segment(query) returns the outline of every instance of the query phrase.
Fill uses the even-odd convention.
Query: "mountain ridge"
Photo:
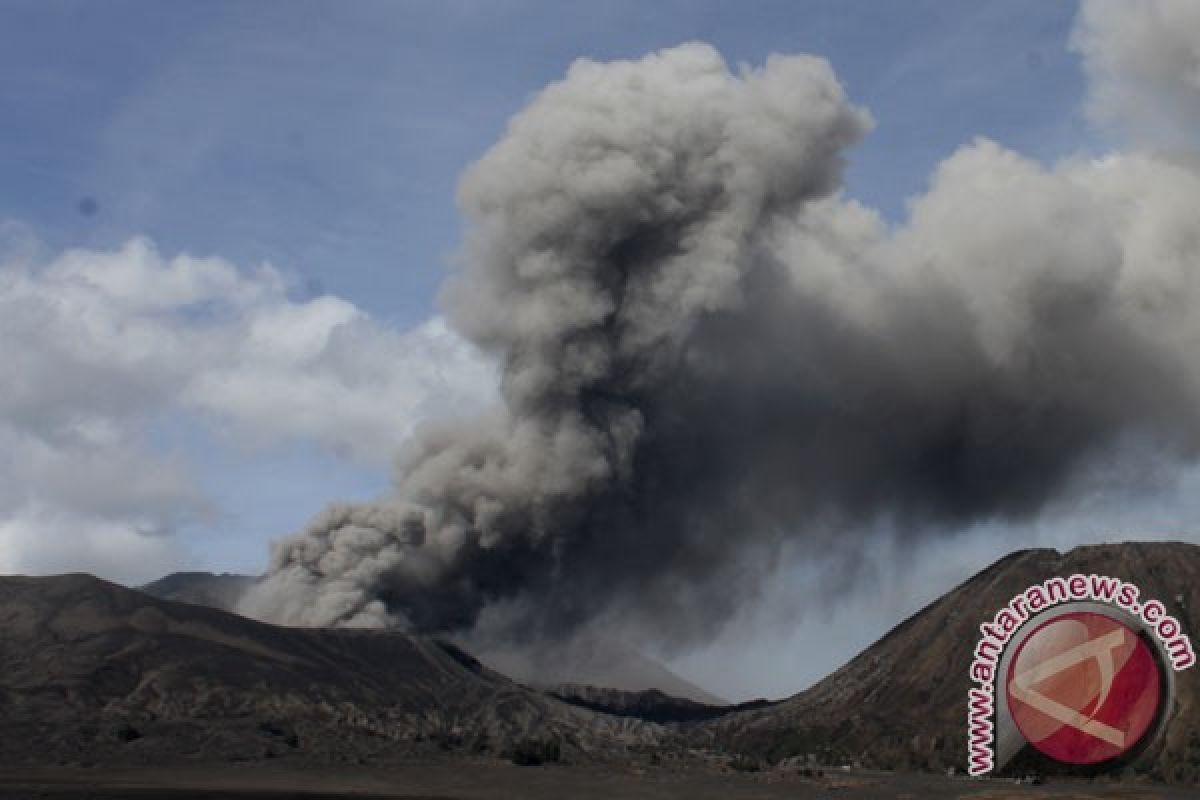
[[[1128,580],[1141,588],[1143,598],[1159,598],[1193,639],[1200,617],[1200,545],[1167,541],[1082,545],[1064,553],[1046,548],[1018,550],[994,562],[896,625],[880,639],[814,685],[765,709],[733,713],[690,728],[692,741],[771,761],[811,754],[827,762],[842,761],[883,768],[960,769],[966,765],[966,707],[969,667],[980,626],[1023,590],[1050,577],[1092,572]],[[1161,740],[1130,767],[1136,773],[1173,781],[1200,780],[1200,671],[1193,669],[1175,674],[1175,708]]]
[[[718,707],[729,705],[728,701],[687,680],[657,660],[613,637],[578,637],[564,644],[547,643],[525,649],[514,649],[501,646],[483,647],[466,646],[474,657],[517,682],[542,690],[551,690],[556,686],[567,684],[600,686],[628,692],[658,690],[670,696]],[[243,592],[261,580],[261,576],[195,571],[174,572],[156,580],[134,588],[163,599],[202,605],[239,613],[238,601]]]
[[[449,748],[502,754],[529,738],[555,738],[575,757],[601,757],[662,736],[658,727],[638,720],[601,715],[562,702],[510,681],[445,643],[390,631],[282,628],[203,606],[166,601],[85,574],[45,577],[0,577],[0,707],[7,735],[0,737],[0,763],[19,763],[87,759],[139,763],[197,757],[236,760],[295,755],[322,760],[347,761]]]

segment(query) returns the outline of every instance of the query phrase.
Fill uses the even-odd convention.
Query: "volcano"
[[[310,760],[357,763],[375,757],[450,751],[505,753],[529,740],[554,740],[570,753],[597,756],[660,736],[657,727],[636,719],[596,714],[511,682],[449,643],[389,631],[301,629],[272,626],[212,608],[164,600],[83,574],[49,577],[1,577],[0,588],[0,763],[50,765],[63,763],[158,764],[184,759],[246,761],[294,755]]]
[[[1051,577],[1093,573],[1121,578],[1140,587],[1144,598],[1158,598],[1190,637],[1195,635],[1200,603],[1200,546],[1175,542],[1132,542],[1078,547],[1064,554],[1050,549],[1021,550],[998,561],[911,616],[840,669],[808,689],[769,707],[726,715],[695,728],[692,735],[699,742],[774,762],[796,756],[809,756],[825,763],[855,763],[878,768],[937,770],[963,768],[967,761],[966,733],[968,674],[981,623],[992,620],[996,611],[1029,586]],[[1195,782],[1200,776],[1200,673],[1193,669],[1175,674],[1175,703],[1160,741],[1127,768],[1134,773],[1168,781]]]

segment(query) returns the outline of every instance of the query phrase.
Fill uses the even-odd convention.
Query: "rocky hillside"
[[[453,647],[428,639],[381,631],[292,629],[267,625],[215,609],[166,601],[82,574],[40,578],[0,577],[0,764],[85,762],[156,763],[185,758],[244,760],[296,754],[308,759],[354,761],[440,748],[503,753],[532,740],[557,740],[566,757],[601,757],[659,737],[662,729],[638,720],[596,714],[514,684]]]
[[[692,722],[711,719],[737,711],[766,707],[772,704],[768,700],[761,699],[734,705],[727,704],[713,705],[670,695],[656,689],[631,691],[577,684],[562,684],[548,690],[550,694],[566,702],[589,709],[619,716],[634,717],[658,723]]]
[[[694,729],[695,743],[721,746],[771,761],[813,752],[823,761],[856,761],[870,766],[939,769],[965,765],[965,727],[969,664],[979,635],[978,626],[1023,589],[1052,576],[1094,572],[1132,581],[1142,588],[1144,598],[1160,598],[1196,643],[1200,616],[1200,546],[1180,543],[1129,543],[1079,547],[1065,554],[1052,550],[1023,550],[1000,560],[908,619],[839,670],[807,690],[771,707],[725,716]],[[1165,780],[1194,782],[1200,779],[1200,666],[1176,675],[1176,708],[1160,747],[1146,753],[1132,769]]]
[[[139,590],[161,599],[207,606],[230,611],[235,610],[238,601],[244,592],[256,583],[260,577],[228,573],[192,572],[176,572],[142,586]]]
[[[729,703],[678,675],[661,663],[619,640],[605,637],[579,637],[567,643],[547,643],[518,647],[494,645],[489,648],[475,641],[468,647],[482,662],[520,683],[547,690],[564,684],[600,686],[631,692],[657,690],[669,696],[683,698],[708,706],[725,706]],[[173,573],[137,588],[156,597],[234,611],[242,594],[259,580],[259,576],[194,571]]]
[[[908,619],[841,669],[802,693],[776,703],[730,709],[654,693],[560,685],[557,698],[514,683],[448,643],[386,631],[295,629],[268,625],[212,608],[168,601],[80,574],[46,578],[0,577],[0,765],[74,763],[167,763],[183,759],[249,760],[279,756],[348,763],[446,751],[543,756],[549,743],[567,759],[623,759],[644,748],[680,753],[683,745],[745,756],[744,764],[808,755],[822,763],[858,762],[868,767],[938,769],[964,765],[967,672],[979,625],[1022,589],[1053,576],[1095,572],[1127,579],[1161,601],[1196,640],[1200,594],[1200,547],[1175,543],[1134,543],[1077,548],[1064,555],[1052,550],[1021,551],[1001,560]],[[1200,672],[1200,667],[1176,675],[1176,704],[1163,740],[1131,769],[1155,778],[1194,783],[1200,775]]]

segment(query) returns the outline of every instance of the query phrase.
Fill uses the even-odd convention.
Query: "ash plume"
[[[1131,442],[1161,458],[1191,458],[1200,440],[1198,273],[1200,177],[1192,163],[1136,153],[1045,168],[986,140],[975,141],[942,164],[904,226],[890,230],[875,213],[838,195],[844,152],[870,127],[867,113],[852,106],[824,60],[774,56],[760,69],[731,73],[714,49],[693,43],[632,62],[576,64],[513,119],[506,134],[463,178],[459,199],[467,224],[466,241],[443,301],[455,329],[501,362],[503,406],[485,418],[419,434],[399,460],[393,496],[372,504],[333,507],[274,549],[270,574],[242,603],[249,613],[288,624],[394,625],[425,632],[468,631],[485,618],[513,637],[559,639],[598,619],[631,620],[668,644],[710,635],[750,598],[784,547],[855,551],[871,526],[886,523],[903,536],[925,536],[993,518],[1025,519],[1069,493],[1093,465],[1125,459]]]

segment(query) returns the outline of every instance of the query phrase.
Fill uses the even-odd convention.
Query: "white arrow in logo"
[[[1009,685],[1009,692],[1017,699],[1057,721],[1120,748],[1125,745],[1125,732],[1086,716],[1031,688],[1043,680],[1090,659],[1095,659],[1101,674],[1101,688],[1093,710],[1093,715],[1099,713],[1112,687],[1116,667],[1113,652],[1125,644],[1126,631],[1121,627],[1105,635],[1078,645],[1014,676]]]

